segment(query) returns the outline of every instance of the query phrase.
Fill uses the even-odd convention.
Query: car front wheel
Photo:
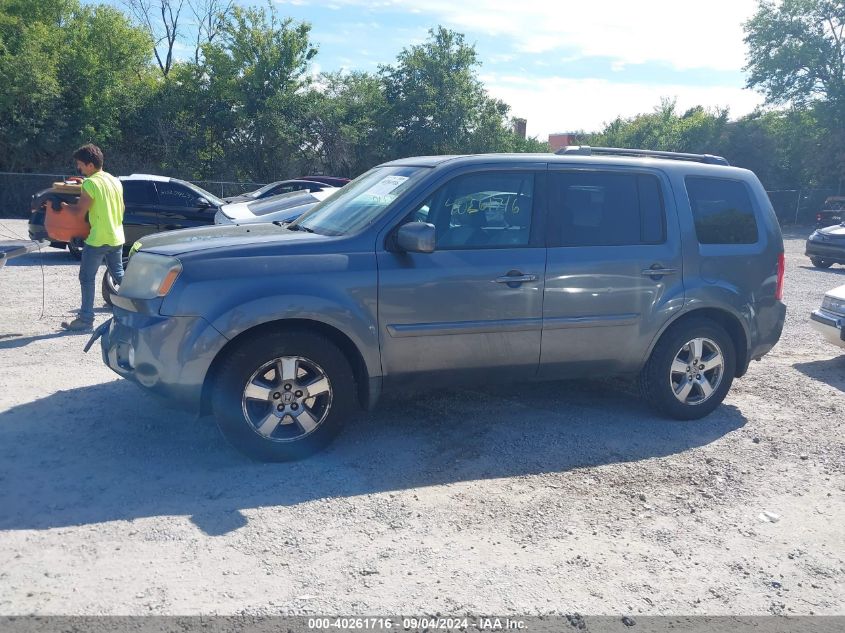
[[[825,269],[832,267],[833,262],[819,258],[811,258],[811,262],[814,267]]]
[[[212,408],[219,428],[228,441],[251,458],[261,461],[287,461],[305,457],[318,451],[334,438],[355,409],[355,382],[353,373],[345,356],[332,342],[320,334],[305,330],[289,330],[284,332],[263,332],[250,337],[240,344],[223,360],[215,379],[212,397]]]
[[[664,334],[655,347],[641,375],[640,383],[644,399],[660,413],[679,420],[699,419],[709,414],[723,401],[729,390],[735,373],[736,357],[733,341],[725,330],[715,322],[705,319],[691,319],[671,327]]]

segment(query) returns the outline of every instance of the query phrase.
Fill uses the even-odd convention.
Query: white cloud
[[[703,3],[681,0],[531,0],[516,2],[512,0],[431,0],[334,0],[334,4],[363,7],[367,10],[391,9],[431,15],[433,23],[440,23],[466,33],[471,40],[479,35],[499,39],[505,48],[527,53],[577,52],[583,56],[602,56],[623,64],[663,62],[677,69],[708,68],[719,70],[739,70],[745,63],[742,23],[752,15],[756,6],[756,0],[713,0]]]
[[[652,111],[659,104],[662,97],[677,99],[677,110],[681,113],[687,109],[699,105],[707,107],[730,107],[731,118],[737,118],[754,110],[763,100],[761,96],[751,91],[730,87],[694,87],[683,85],[618,83],[595,79],[577,79],[561,78],[539,79],[485,75],[481,78],[491,96],[501,99],[511,106],[511,115],[526,118],[528,135],[545,141],[550,133],[582,130],[597,131],[618,116],[627,117]]]

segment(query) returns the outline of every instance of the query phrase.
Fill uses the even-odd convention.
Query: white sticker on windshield
[[[386,177],[369,188],[364,194],[376,197],[374,196],[386,196],[397,188],[409,178],[409,177],[392,175]]]

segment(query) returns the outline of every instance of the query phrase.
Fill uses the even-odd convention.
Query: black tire
[[[819,258],[811,258],[811,262],[813,266],[821,269],[826,269],[832,266],[833,262]]]
[[[101,284],[101,292],[103,301],[105,305],[110,307],[113,305],[111,297],[112,294],[116,294],[119,288],[115,283],[111,275],[107,270],[103,276]]]
[[[77,260],[81,260],[82,256],[82,251],[84,247],[84,241],[80,239],[76,238],[67,243],[68,250],[73,258]]]
[[[736,362],[736,352],[733,341],[724,328],[709,319],[701,318],[690,318],[670,327],[661,337],[641,373],[640,386],[643,399],[660,414],[679,420],[691,420],[701,418],[709,414],[721,404],[730,389],[735,374]],[[688,342],[698,338],[705,339],[717,346],[722,355],[723,361],[718,384],[709,396],[697,404],[680,401],[674,392],[673,385],[672,363],[683,351]],[[697,392],[703,397],[703,392],[696,388]],[[711,373],[711,378],[715,377],[715,373]]]
[[[214,379],[211,405],[218,427],[224,436],[235,448],[255,460],[273,462],[296,460],[306,457],[320,450],[333,439],[357,409],[355,379],[347,358],[328,338],[308,330],[294,329],[283,331],[263,331],[243,341],[223,359]],[[285,396],[284,382],[277,372],[267,384],[276,385],[268,389],[268,402],[257,400],[247,401],[244,397],[245,388],[260,369],[280,357],[299,357],[294,370],[305,373],[312,366],[322,371],[330,387],[328,394],[314,398],[317,413],[312,419],[320,418],[314,429],[308,432],[289,414],[285,413],[268,437],[258,432],[261,418],[272,420],[270,415],[282,400],[269,400],[277,395]],[[303,401],[301,413],[308,409]],[[298,392],[294,386],[288,395]],[[266,370],[272,374],[275,370],[271,367]]]
[[[106,268],[101,284],[101,292],[104,303],[110,307],[113,305],[111,295],[116,294],[119,289],[119,285],[116,284],[108,268]],[[124,273],[128,264],[128,259],[125,255],[123,258]]]

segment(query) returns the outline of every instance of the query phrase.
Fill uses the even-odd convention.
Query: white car
[[[821,307],[811,313],[811,324],[814,329],[822,334],[827,341],[842,348],[845,348],[845,284],[826,292]]]
[[[320,191],[295,191],[268,198],[245,202],[236,202],[224,205],[215,215],[214,220],[215,224],[226,224],[283,221],[292,221],[315,205],[333,194],[341,188],[327,187]]]

